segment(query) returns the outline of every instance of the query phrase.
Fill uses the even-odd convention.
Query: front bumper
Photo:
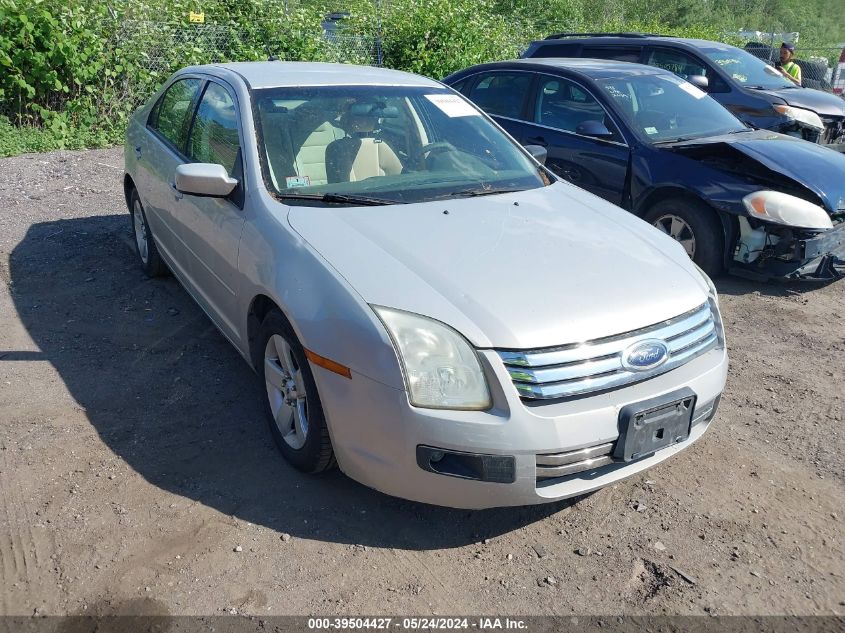
[[[356,373],[350,380],[315,367],[315,374],[339,467],[351,478],[390,495],[432,504],[463,508],[482,508],[537,504],[582,495],[645,470],[693,444],[708,427],[726,380],[727,356],[724,349],[713,349],[683,366],[644,382],[578,400],[526,404],[520,399],[500,358],[492,351],[480,352],[495,404],[486,412],[431,410],[411,407],[404,391],[389,387]],[[625,463],[613,462],[557,478],[538,477],[538,455],[563,453],[615,442],[619,435],[618,422],[622,407],[673,392],[685,387],[693,390],[706,415],[693,414],[693,418],[699,417],[686,440],[640,460]],[[505,478],[510,484],[462,478],[425,470],[418,462],[419,446],[480,455],[513,457],[513,476]]]
[[[820,233],[793,234],[788,243],[780,247],[786,253],[779,257],[769,257],[745,266],[732,268],[731,272],[756,278],[826,282],[834,281],[845,277],[845,221],[830,230]]]

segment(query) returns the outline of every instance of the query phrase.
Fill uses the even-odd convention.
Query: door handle
[[[178,200],[182,199],[185,196],[182,192],[178,190],[176,184],[174,183],[170,183],[170,186],[173,192],[175,199]]]
[[[142,147],[140,146],[136,146],[134,149],[136,157],[136,158],[140,158],[142,153]]]
[[[527,145],[538,145],[544,147],[548,147],[548,143],[545,141],[544,137],[540,137],[528,138],[525,143]]]

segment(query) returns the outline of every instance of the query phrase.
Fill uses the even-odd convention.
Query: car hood
[[[786,135],[764,130],[757,130],[743,133],[698,139],[673,146],[680,151],[699,158],[718,157],[725,159],[730,155],[723,151],[726,147],[732,149],[753,160],[775,174],[792,180],[791,185],[807,189],[820,198],[829,213],[845,209],[845,154],[830,149],[823,146]],[[745,165],[737,164],[737,170],[749,175],[754,173]],[[770,184],[774,190],[778,188],[775,182]]]
[[[784,88],[786,89],[760,91],[777,97],[792,106],[811,110],[822,116],[835,116],[840,117],[845,116],[845,102],[837,96],[818,90],[807,88]]]
[[[291,207],[288,215],[291,226],[350,283],[366,302],[428,316],[452,326],[478,347],[529,349],[584,341],[645,327],[693,309],[707,300],[707,287],[679,244],[641,220],[574,186],[558,183],[551,186],[518,193],[395,206],[326,208]]]

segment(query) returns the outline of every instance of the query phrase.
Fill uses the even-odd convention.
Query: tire
[[[169,270],[161,258],[148,224],[137,190],[133,189],[130,196],[130,214],[136,249],[144,273],[151,278],[169,275]]]
[[[711,277],[717,275],[722,271],[724,264],[725,241],[720,222],[714,211],[702,202],[692,199],[674,198],[661,201],[655,204],[643,215],[643,219],[681,243],[694,262]]]
[[[318,473],[332,468],[335,464],[334,455],[322,407],[314,378],[304,350],[284,316],[279,311],[270,311],[262,322],[257,340],[258,373],[266,388],[265,407],[271,432],[278,447],[287,461],[299,470],[308,473]]]

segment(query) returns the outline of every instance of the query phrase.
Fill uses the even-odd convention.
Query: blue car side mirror
[[[594,120],[588,120],[580,123],[576,128],[575,132],[580,135],[602,139],[607,139],[613,136],[612,134],[602,122]]]
[[[687,81],[701,90],[707,92],[709,85],[709,81],[707,77],[703,75],[691,75],[686,78]]]

